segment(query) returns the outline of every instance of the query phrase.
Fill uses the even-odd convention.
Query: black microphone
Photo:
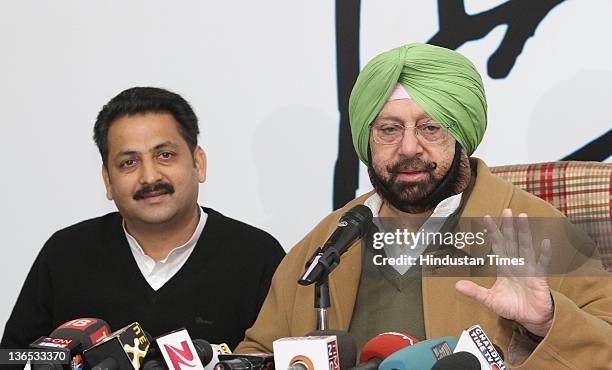
[[[431,370],[481,370],[481,366],[480,362],[476,356],[468,352],[460,351],[447,356],[442,358],[435,363]]]
[[[259,354],[221,354],[218,356],[219,362],[215,365],[214,370],[275,370],[274,362],[274,358],[273,354],[267,354],[261,353]]]
[[[163,363],[163,361],[153,359],[145,362],[142,367],[141,370],[168,370],[168,369]]]
[[[114,370],[119,369],[119,366],[117,362],[114,358],[110,357],[105,359],[90,369],[93,370]]]
[[[212,347],[210,343],[202,339],[193,339],[193,343],[197,353],[201,361],[204,366],[208,365],[212,360],[214,355]]]
[[[346,252],[351,245],[357,240],[365,236],[368,230],[369,225],[373,217],[371,210],[366,206],[361,204],[354,207],[343,215],[340,220],[336,229],[322,247],[318,248],[307,263],[305,272],[298,282],[300,285],[309,285],[321,281],[339,264],[341,255]]]

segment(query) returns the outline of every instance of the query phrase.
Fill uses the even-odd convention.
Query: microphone
[[[357,350],[354,340],[347,332],[334,330],[322,330],[309,333],[304,337],[294,337],[284,338],[274,341],[273,345],[276,367],[278,369],[304,370],[327,369],[331,370],[348,369],[355,365],[356,355]]]
[[[404,348],[386,358],[379,366],[379,370],[415,370],[430,369],[439,360],[444,357],[451,355],[457,343],[457,337],[448,337],[426,340]]]
[[[411,336],[393,332],[386,332],[378,335],[369,340],[364,346],[361,352],[359,362],[361,363],[352,369],[355,370],[377,370],[382,361],[392,354],[406,347],[419,342],[418,339]]]
[[[211,344],[206,341],[202,339],[196,339],[192,341],[200,360],[204,366],[208,365],[212,360],[214,356],[214,352]]]
[[[95,318],[79,318],[67,322],[61,325],[57,328],[47,337],[41,337],[34,342],[30,344],[30,348],[37,349],[41,349],[64,353],[62,357],[69,361],[69,367],[74,369],[83,365],[83,351],[98,343],[110,333],[110,329],[107,323],[103,320]],[[56,369],[58,370],[64,368],[58,363],[52,363],[48,361],[32,361],[32,370],[43,370]]]
[[[214,370],[274,370],[275,368],[274,358],[273,354],[259,353],[261,354],[222,354],[218,356],[219,362],[215,365]]]
[[[150,359],[152,360],[147,360],[143,365],[141,369],[142,370],[168,370],[168,368],[164,365],[162,361],[155,359]]]
[[[149,339],[151,344],[143,363],[142,368],[144,370],[154,370],[161,369],[165,370],[169,369],[164,360],[158,346],[153,342],[153,339]],[[210,364],[213,357],[213,352],[212,345],[206,341],[201,339],[194,339],[192,342],[196,352],[205,369],[206,369],[206,365]]]
[[[198,346],[192,340],[186,328],[181,329],[171,332],[156,338],[155,341],[160,352],[168,369],[180,369],[183,367],[195,370],[204,370],[204,365],[208,364],[213,359],[213,351],[210,344],[203,340],[197,340]]]
[[[191,341],[198,357],[204,367],[204,370],[213,370],[216,363],[219,362],[218,357],[219,354],[230,354],[232,353],[228,345],[224,343],[220,344],[212,344],[202,339],[195,339]],[[162,351],[159,347],[158,341],[152,338],[146,331],[145,334],[151,343],[143,362],[142,370],[161,370],[176,369],[172,363],[167,363],[163,356]],[[157,338],[163,341],[173,339],[167,335],[178,332],[176,331]],[[179,333],[178,336],[186,335],[185,339],[190,338],[188,333]],[[178,346],[183,347],[179,337]],[[189,353],[185,353],[182,357],[189,357]]]
[[[434,364],[431,370],[480,370],[481,366],[479,361],[477,357],[472,354],[468,352],[463,351],[459,351],[452,354],[448,356],[444,357]]]
[[[298,282],[300,285],[309,285],[321,281],[332,271],[336,268],[340,261],[340,256],[347,251],[350,245],[357,240],[365,236],[373,216],[371,210],[366,206],[361,204],[354,207],[343,215],[340,220],[336,229],[322,247],[318,248],[307,263],[305,272]]]
[[[232,352],[227,344],[223,343],[220,344],[210,344],[212,351],[212,358],[210,362],[205,366],[205,370],[214,370],[215,366],[219,361],[218,355],[228,355],[232,354]],[[197,338],[194,342],[195,345],[195,342],[199,340]]]
[[[119,369],[119,366],[117,362],[114,358],[110,357],[105,359],[92,368],[91,370],[108,370]]]
[[[478,360],[480,364],[480,369],[487,370],[506,370],[507,368],[503,360],[503,353],[493,343],[486,334],[480,325],[475,325],[463,331],[456,346],[455,351],[457,352],[461,351],[468,352],[475,356]]]
[[[150,342],[139,323],[135,322],[120,329],[112,334],[96,345],[84,351],[84,357],[88,364],[97,370],[117,370],[140,369],[144,358],[150,346]]]

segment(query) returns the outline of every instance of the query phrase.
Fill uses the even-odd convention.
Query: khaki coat
[[[552,277],[548,279],[554,302],[554,317],[552,327],[536,348],[524,345],[525,337],[514,322],[501,318],[475,301],[457,292],[454,287],[459,277],[445,277],[444,271],[423,267],[422,286],[425,330],[427,338],[457,336],[469,326],[480,324],[489,336],[506,354],[506,362],[516,369],[612,369],[612,280],[596,263],[588,261],[582,266],[595,272],[572,277]],[[306,262],[316,249],[323,244],[336,227],[341,216],[352,207],[365,201],[372,193],[368,193],[355,199],[326,217],[292,249],[280,264],[274,276],[270,290],[256,321],[235,351],[243,353],[272,352],[272,341],[284,337],[301,336],[316,329],[316,313],[313,307],[314,286],[303,287],[297,284]],[[497,218],[506,207],[512,209],[514,216],[523,211],[531,217],[564,217],[561,213],[547,203],[492,174],[482,160],[474,159],[477,164],[476,182],[462,213],[462,217],[481,217],[487,214]],[[362,263],[362,242],[356,242],[342,257],[341,263],[329,277],[331,308],[329,312],[329,324],[332,329],[347,330],[350,324],[358,289]],[[555,235],[552,240],[553,255],[575,253],[577,259],[582,257],[574,250],[555,250],[555,237],[568,239],[567,235]],[[469,279],[485,287],[493,286],[496,277],[478,277]],[[471,251],[472,255],[480,252]]]

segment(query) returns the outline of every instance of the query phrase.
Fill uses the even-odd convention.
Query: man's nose
[[[156,164],[153,160],[143,160],[141,167],[141,178],[140,180],[142,184],[154,184],[158,182],[163,178]]]
[[[406,128],[404,131],[403,136],[399,144],[399,148],[398,149],[399,153],[409,158],[415,157],[417,155],[423,153],[423,147],[421,142],[415,134],[414,128]]]

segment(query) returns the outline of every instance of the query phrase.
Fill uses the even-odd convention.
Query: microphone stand
[[[331,306],[328,277],[338,264],[340,259],[339,252],[332,250],[323,251],[319,248],[306,265],[307,269],[303,276],[297,283],[304,286],[315,284],[314,301],[314,307],[317,313],[317,330],[329,330],[328,315],[328,311]]]
[[[317,312],[317,330],[329,330],[328,317],[328,310],[330,307],[330,300],[328,278],[326,274],[323,280],[315,283],[315,287],[314,306]]]
[[[328,275],[339,265],[341,254],[345,253],[356,240],[365,236],[372,219],[372,211],[366,206],[361,204],[354,207],[341,218],[336,229],[322,247],[317,248],[305,266],[306,270],[297,283],[303,286],[315,284],[314,301],[314,305],[317,315],[317,330],[329,330],[328,317],[328,311],[331,305],[329,290]]]

